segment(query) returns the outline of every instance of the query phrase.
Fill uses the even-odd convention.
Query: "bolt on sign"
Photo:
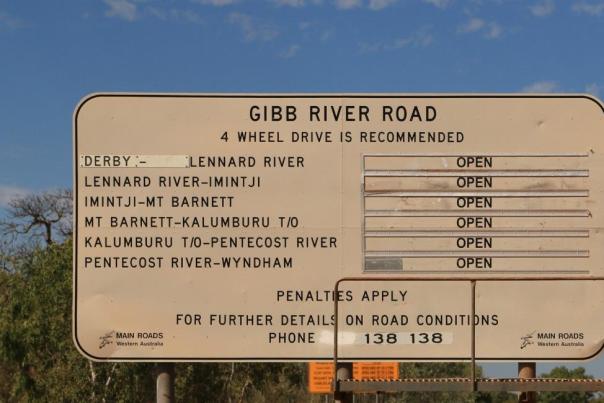
[[[399,364],[396,362],[353,362],[353,379],[358,380],[373,380],[377,379],[386,380],[394,380],[399,378]],[[333,382],[334,369],[333,362],[308,362],[308,389],[310,393],[329,393],[333,392]]]
[[[462,360],[470,358],[471,322],[476,325],[476,358],[488,360],[534,360],[587,359],[600,353],[604,338],[604,283],[596,280],[574,280],[604,276],[604,108],[598,99],[582,95],[246,95],[95,94],[83,99],[74,112],[74,140],[76,241],[74,255],[74,340],[80,351],[94,360],[234,361],[327,360],[333,356],[335,298],[339,299],[339,359],[358,361],[409,360]],[[430,281],[432,277],[569,277],[563,281],[518,281],[477,282],[475,316],[471,317],[470,282]],[[367,281],[343,283],[337,295],[333,285],[342,277],[403,278],[411,276],[427,281]]]

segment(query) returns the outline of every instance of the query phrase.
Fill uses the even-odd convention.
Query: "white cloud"
[[[369,0],[369,7],[370,9],[375,11],[383,9],[390,6],[394,4],[398,0]]]
[[[293,58],[297,54],[300,49],[300,46],[296,44],[291,44],[285,51],[280,54],[280,57],[286,59]]]
[[[489,39],[495,39],[501,37],[503,30],[501,26],[495,22],[491,22],[488,26],[487,30],[485,34],[485,37]]]
[[[271,2],[278,6],[284,6],[298,8],[306,6],[308,4],[317,5],[321,5],[323,4],[323,0],[271,0]]]
[[[604,12],[604,1],[600,1],[592,3],[592,2],[580,1],[573,4],[572,9],[577,13],[584,14],[588,14],[594,16],[601,16]]]
[[[598,97],[600,96],[600,92],[602,88],[601,86],[596,83],[591,83],[593,84],[589,84],[585,87],[585,91],[590,94],[595,96]]]
[[[305,6],[305,0],[272,0],[276,5],[281,6],[297,7],[301,7]]]
[[[362,43],[359,45],[361,53],[370,53],[382,51],[392,51],[404,48],[409,46],[418,47],[426,47],[432,44],[434,39],[428,28],[423,28],[412,35],[405,37],[401,37],[389,42],[366,43]]]
[[[469,33],[478,31],[482,29],[485,25],[485,21],[479,18],[472,18],[469,20],[464,24],[458,28],[458,32],[465,33]]]
[[[178,9],[164,10],[152,7],[150,7],[144,11],[148,12],[147,13],[161,20],[168,21],[185,22],[195,24],[199,24],[203,23],[202,17],[197,13],[193,11],[189,10],[180,10]]]
[[[443,9],[447,7],[451,2],[451,0],[423,0],[423,2],[430,4],[438,8]]]
[[[114,17],[122,19],[128,21],[134,21],[137,17],[137,7],[134,3],[127,0],[104,0],[104,3],[109,6],[109,10],[107,10],[105,14],[109,17]]]
[[[555,4],[554,0],[544,0],[530,7],[530,10],[533,15],[537,17],[545,17],[552,14],[555,9]]]
[[[322,32],[319,39],[321,42],[325,42],[330,39],[333,35],[333,31],[331,30],[326,30]]]
[[[521,91],[525,93],[550,93],[555,92],[560,90],[558,82],[552,81],[539,81],[528,85],[522,88]]]
[[[503,32],[501,25],[494,21],[488,22],[480,18],[472,17],[464,24],[458,27],[457,31],[460,33],[474,33],[478,32],[482,33],[485,38],[490,39],[496,39],[502,36]]]
[[[356,8],[361,6],[362,4],[361,0],[335,0],[335,4],[337,8],[345,10]]]
[[[22,27],[23,26],[23,22],[19,19],[12,16],[7,13],[3,12],[0,11],[0,29],[5,28],[11,30],[17,29]]]
[[[195,2],[206,5],[210,5],[218,7],[222,7],[224,6],[231,5],[237,2],[237,0],[195,0]]]
[[[241,13],[231,13],[228,17],[229,23],[236,25],[240,28],[243,33],[245,40],[249,42],[257,40],[262,41],[269,41],[278,36],[278,32],[274,29],[259,23],[249,15]]]
[[[7,207],[9,202],[14,199],[20,197],[27,195],[30,192],[25,189],[11,186],[0,185],[0,207]]]
[[[190,10],[171,10],[170,12],[173,17],[179,20],[185,21],[190,23],[199,24],[203,22],[203,20],[200,15]]]
[[[426,30],[421,30],[415,34],[412,38],[412,44],[419,47],[426,47],[432,44],[434,40],[433,35]]]
[[[303,37],[306,38],[312,37],[317,38],[320,42],[324,42],[331,38],[333,34],[333,30],[330,28],[325,28],[320,24],[315,21],[303,21],[298,24],[299,30],[303,33]]]

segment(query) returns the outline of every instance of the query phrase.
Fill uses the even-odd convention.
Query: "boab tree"
[[[32,235],[42,237],[47,245],[52,244],[59,237],[69,237],[72,233],[72,215],[73,211],[72,192],[68,189],[60,189],[36,194],[31,194],[15,198],[9,202],[6,213],[6,218],[0,223],[0,227],[5,235],[19,236],[24,235]]]

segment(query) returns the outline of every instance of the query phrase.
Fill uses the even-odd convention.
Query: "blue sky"
[[[191,92],[585,92],[604,93],[604,0],[397,0],[150,0],[0,1],[0,204],[14,193],[71,185],[71,112],[78,101],[87,93],[100,91]]]
[[[71,126],[73,108],[89,92],[518,92],[587,92],[601,97],[604,93],[604,0],[265,0],[116,0],[0,1],[0,207],[16,194],[72,185]],[[596,363],[589,368],[604,375],[604,364]]]

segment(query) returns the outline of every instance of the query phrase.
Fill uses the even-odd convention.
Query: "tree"
[[[4,298],[0,307],[0,369],[4,368],[7,382],[6,392],[0,388],[0,393],[9,393],[8,401],[89,401],[94,402],[117,401],[152,401],[154,393],[153,389],[152,364],[131,364],[95,363],[84,358],[76,351],[71,337],[72,259],[72,242],[70,238],[65,243],[52,243],[45,248],[34,248],[27,254],[20,257],[14,272],[4,274],[5,283],[0,289]]]
[[[12,379],[14,378],[14,370],[6,360],[0,359],[0,402],[8,402],[11,394]],[[8,290],[9,274],[0,270],[0,307],[5,306],[8,302],[9,295]],[[2,319],[1,315],[0,319]]]
[[[538,401],[548,403],[584,403],[594,397],[594,393],[588,392],[541,392],[538,397]],[[593,379],[593,376],[586,374],[585,368],[579,367],[571,370],[563,366],[559,367],[555,367],[548,373],[541,374],[542,378],[580,379]]]
[[[65,238],[72,234],[72,217],[73,207],[71,190],[65,189],[45,192],[38,194],[31,194],[15,198],[9,202],[7,210],[7,218],[0,224],[4,234],[18,237],[24,235],[42,237],[47,245],[53,244],[58,236]]]

